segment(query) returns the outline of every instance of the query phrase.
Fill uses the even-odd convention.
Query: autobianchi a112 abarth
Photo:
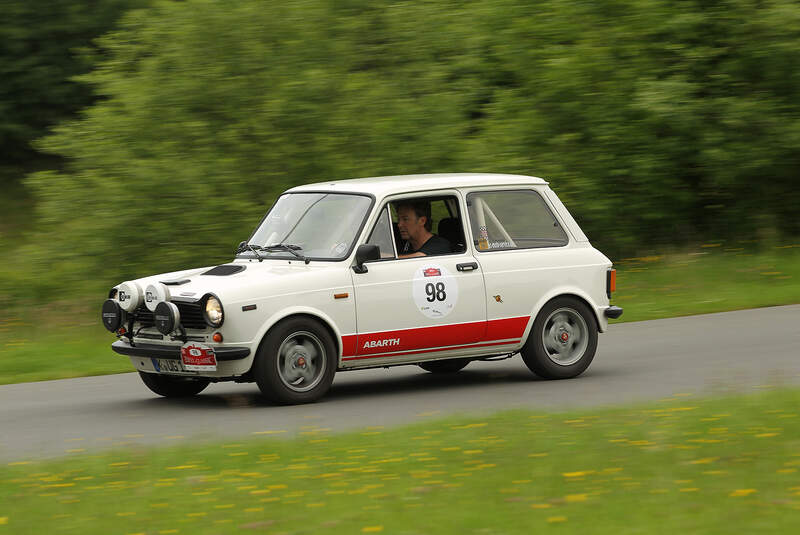
[[[433,373],[455,373],[474,360],[491,360],[519,354],[533,373],[547,379],[573,378],[585,371],[595,355],[599,333],[623,310],[608,303],[615,287],[615,272],[609,259],[592,247],[581,229],[545,180],[524,176],[484,174],[441,174],[357,179],[304,185],[282,193],[249,239],[241,243],[231,263],[146,277],[113,286],[102,308],[103,325],[118,336],[111,349],[129,358],[148,388],[162,396],[192,396],[216,381],[256,382],[263,395],[279,403],[315,402],[328,391],[336,371],[413,364]]]

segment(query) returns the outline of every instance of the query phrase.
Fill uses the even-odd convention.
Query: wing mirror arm
[[[361,274],[368,272],[368,268],[363,263],[373,260],[380,260],[380,249],[378,245],[372,244],[361,244],[356,251],[355,260],[355,264],[353,267],[354,272]]]

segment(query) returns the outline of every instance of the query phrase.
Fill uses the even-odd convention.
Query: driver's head
[[[402,202],[396,205],[396,209],[398,218],[398,229],[402,239],[406,240],[420,237],[425,235],[431,231],[431,219],[430,215],[431,211],[430,204],[426,202]]]

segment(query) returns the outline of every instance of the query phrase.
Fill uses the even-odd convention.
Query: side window
[[[488,251],[562,246],[568,243],[567,235],[539,194],[531,190],[516,190],[514,191],[503,191],[472,193],[467,196],[467,202],[470,218],[472,240],[478,250],[483,252]]]
[[[466,251],[466,242],[464,238],[464,224],[460,213],[458,200],[454,195],[444,197],[413,198],[393,200],[390,204],[398,256],[413,254],[419,251],[428,256],[445,254],[462,253]]]
[[[384,207],[366,243],[371,244],[378,245],[380,249],[381,258],[394,258],[394,248],[391,234],[392,232],[387,207]]]

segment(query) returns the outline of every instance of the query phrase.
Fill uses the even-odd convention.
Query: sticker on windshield
[[[412,292],[415,303],[421,313],[430,318],[441,318],[446,316],[454,310],[458,300],[458,286],[457,281],[445,267],[437,265],[424,265],[416,271],[413,281]]]

